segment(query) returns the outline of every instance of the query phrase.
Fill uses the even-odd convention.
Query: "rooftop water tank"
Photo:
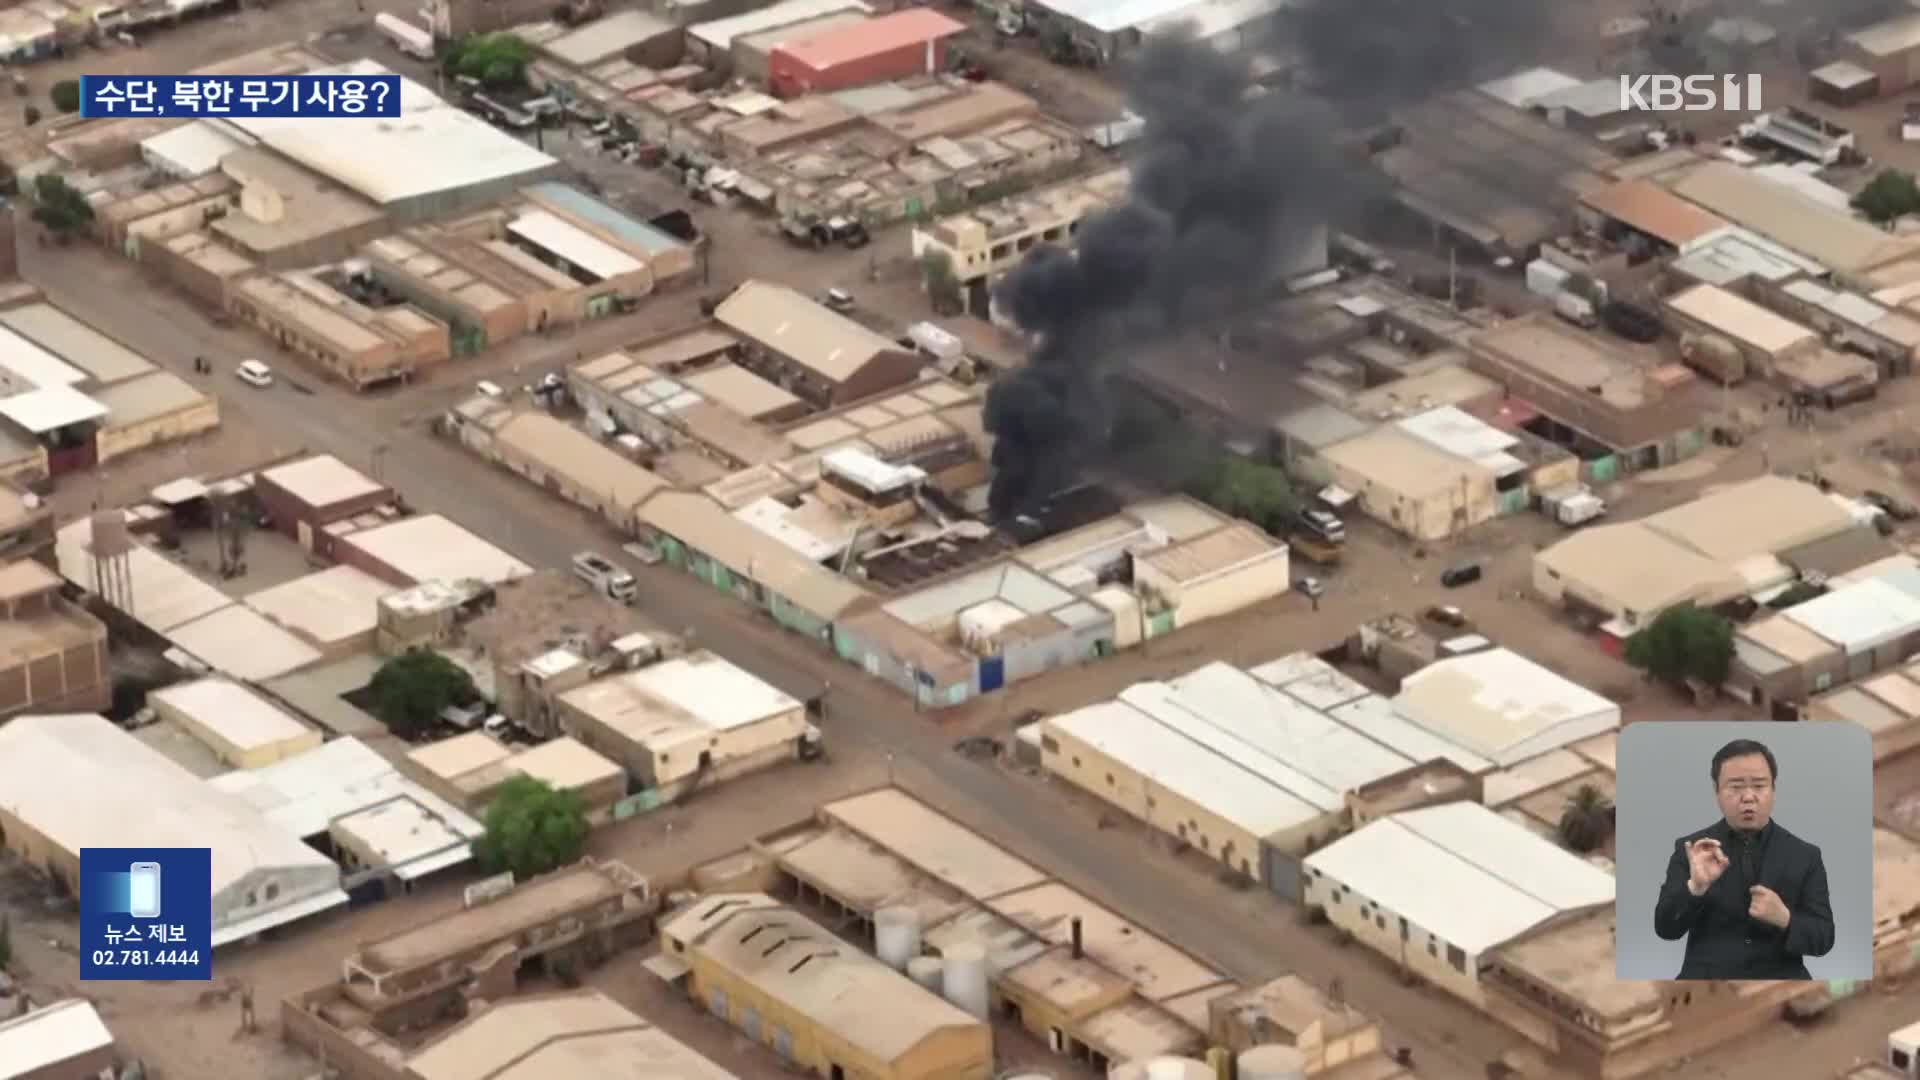
[[[916,984],[937,994],[942,993],[944,963],[939,957],[921,955],[909,959],[906,966],[906,973]]]
[[[1216,1080],[1215,1071],[1204,1062],[1187,1058],[1167,1056],[1130,1062],[1112,1068],[1109,1073],[1109,1080]]]
[[[879,909],[874,916],[876,951],[880,960],[896,971],[904,971],[909,962],[921,952],[919,912],[914,908],[902,906],[891,906]]]
[[[1239,1080],[1306,1080],[1306,1058],[1300,1051],[1284,1045],[1271,1044],[1253,1047],[1241,1053],[1236,1061]]]
[[[948,948],[943,955],[943,994],[949,1002],[981,1020],[988,1019],[989,1001],[986,950],[977,944],[959,943]]]

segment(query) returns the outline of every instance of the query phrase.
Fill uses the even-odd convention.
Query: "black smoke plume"
[[[1287,8],[1270,43],[1250,52],[1275,58],[1291,72],[1290,90],[1257,89],[1252,63],[1179,34],[1152,38],[1126,74],[1131,109],[1144,120],[1128,201],[1083,221],[1072,252],[1051,246],[1035,249],[997,288],[996,303],[1036,341],[1026,366],[996,381],[986,399],[985,424],[996,438],[991,509],[997,519],[1031,508],[1065,487],[1111,450],[1109,381],[1135,351],[1232,312],[1267,291],[1329,223],[1338,223],[1366,205],[1384,181],[1343,143],[1343,134],[1437,92],[1505,73],[1535,58],[1548,35],[1547,0],[1298,0]]]

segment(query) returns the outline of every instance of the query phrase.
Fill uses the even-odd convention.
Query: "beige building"
[[[26,711],[104,710],[110,704],[111,688],[107,662],[108,632],[97,618],[61,597],[62,579],[40,563],[22,558],[0,568],[0,695],[0,720]]]
[[[235,286],[258,272],[258,265],[203,230],[193,229],[146,244],[141,249],[141,261],[154,267],[158,274],[190,297],[216,312],[227,312],[233,303]]]
[[[95,433],[96,461],[103,465],[120,457],[156,445],[188,438],[218,428],[220,421],[219,401],[171,372],[154,370],[94,391],[90,396],[108,410],[107,416]]]
[[[1355,495],[1363,512],[1415,540],[1438,540],[1448,538],[1495,517],[1500,510],[1494,473],[1478,463],[1457,457],[1390,425],[1320,451],[1333,483]]]
[[[400,763],[400,772],[446,800],[481,817],[501,786],[513,778],[524,776],[545,782],[556,790],[572,792],[579,797],[591,820],[604,820],[613,804],[626,795],[627,778],[620,766],[566,735],[517,752],[484,732],[471,732],[410,750]]]
[[[991,1028],[984,1018],[976,1018],[832,934],[798,912],[762,894],[719,894],[703,897],[660,923],[665,955],[694,998],[713,1014],[799,1069],[829,1080],[857,1076],[881,1080],[987,1080],[994,1072]]]
[[[809,728],[804,704],[717,655],[702,651],[586,683],[559,696],[561,728],[588,746],[625,767],[638,785],[658,791],[662,800],[677,798],[702,784],[718,782],[794,757]]]
[[[543,488],[601,517],[625,535],[633,532],[638,508],[647,499],[668,487],[667,481],[575,427],[541,411],[508,415],[486,426],[491,429],[485,437],[469,429],[462,438],[498,463]]]
[[[1875,763],[1893,760],[1920,747],[1920,662],[1914,662],[1894,671],[1888,671],[1850,686],[1845,686],[1814,696],[1801,714],[1806,721],[1854,723],[1870,732]]]
[[[715,310],[714,319],[745,342],[751,358],[746,365],[819,407],[837,406],[876,395],[914,381],[924,364],[914,352],[821,305],[791,288],[753,279],[742,285]]]
[[[1220,995],[1207,1002],[1210,1043],[1237,1052],[1256,1046],[1280,1044],[1302,1052],[1309,1077],[1380,1056],[1384,1047],[1379,1025],[1351,1005],[1331,999],[1326,993],[1297,975],[1284,975],[1262,984]]]
[[[1478,1007],[1486,1007],[1482,977],[1500,947],[1542,927],[1613,907],[1616,896],[1613,876],[1480,804],[1457,802],[1396,813],[1373,822],[1306,857],[1305,905],[1323,912],[1333,924],[1402,969]]]
[[[597,1080],[733,1080],[733,1075],[595,989],[495,1001],[414,1053],[405,1064],[404,1080],[530,1080],[535,1077],[593,1077]]]
[[[231,307],[236,315],[267,334],[279,348],[317,363],[324,370],[357,390],[411,376],[421,368],[443,361],[451,354],[448,326],[409,305],[375,310],[357,302],[311,272],[292,272],[248,279],[237,285]]]
[[[210,677],[149,692],[148,703],[162,720],[176,724],[209,747],[220,761],[232,769],[258,769],[318,747],[324,739],[321,731],[309,726],[247,688],[224,678]]]
[[[235,151],[221,159],[220,168],[240,189],[231,212],[210,219],[204,227],[222,241],[266,270],[282,271],[347,258],[356,248],[391,228],[385,214],[369,200],[262,146]]]
[[[989,312],[989,289],[998,278],[1019,263],[1039,243],[1070,247],[1082,220],[1125,199],[1131,180],[1130,171],[1121,167],[941,218],[929,225],[915,225],[910,238],[916,260],[935,253],[945,256],[958,283],[967,311],[984,316]]]
[[[1788,478],[1769,475],[1719,488],[1695,500],[1636,521],[1590,526],[1534,556],[1533,587],[1547,601],[1606,621],[1619,620],[1622,635],[1649,622],[1664,609],[1686,603],[1708,606],[1792,580],[1793,572],[1778,557],[1781,553],[1855,529],[1851,516],[1814,486]]]
[[[1253,525],[1236,521],[1199,537],[1133,558],[1135,590],[1151,595],[1174,612],[1176,626],[1187,626],[1233,612],[1285,593],[1291,588],[1288,547]]]
[[[1764,379],[1774,377],[1787,363],[1817,354],[1825,348],[1820,335],[1737,294],[1711,284],[1699,284],[1663,301],[1668,315],[1683,329],[1698,334],[1715,334],[1734,345],[1746,361],[1747,371]]]

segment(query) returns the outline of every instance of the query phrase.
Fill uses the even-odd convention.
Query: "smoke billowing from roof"
[[[1338,133],[1428,96],[1527,62],[1547,37],[1546,0],[1297,0],[1282,16],[1273,44],[1295,74],[1293,91],[1257,94],[1251,63],[1179,34],[1152,38],[1127,73],[1131,107],[1145,122],[1127,202],[1083,220],[1073,253],[1053,246],[1035,249],[1001,284],[995,297],[1003,311],[1038,340],[1027,366],[995,382],[986,401],[985,423],[996,439],[991,507],[996,518],[1019,512],[1067,486],[1109,443],[1108,381],[1133,350],[1228,313],[1264,291],[1310,247],[1322,226],[1347,216],[1384,188],[1380,175],[1337,145]]]

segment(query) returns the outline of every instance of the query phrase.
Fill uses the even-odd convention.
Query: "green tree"
[[[512,872],[520,882],[578,860],[584,850],[588,829],[584,808],[575,792],[557,790],[544,781],[521,775],[502,785],[486,813],[484,835],[474,843],[475,855],[486,873]]]
[[[523,39],[511,33],[498,32],[469,35],[459,40],[447,54],[446,69],[449,74],[476,79],[489,88],[511,88],[525,85],[527,69],[534,57],[533,47]]]
[[[34,219],[63,238],[86,229],[94,221],[94,212],[83,195],[62,177],[51,174],[43,174],[35,178],[34,189],[35,206],[33,212]]]
[[[954,270],[951,259],[945,252],[930,249],[922,256],[920,261],[924,284],[931,304],[935,313],[943,315],[957,314],[962,308],[961,284]]]
[[[1285,533],[1289,519],[1298,508],[1298,499],[1290,479],[1283,469],[1230,454],[1223,454],[1198,470],[1187,486],[1190,494],[1226,513],[1248,520],[1271,532]]]
[[[1886,224],[1906,215],[1920,210],[1920,187],[1913,174],[1893,169],[1881,171],[1852,201],[1852,206],[1875,223]]]
[[[1784,610],[1826,594],[1826,588],[1802,580],[1793,584],[1784,591],[1767,602],[1767,607],[1776,610]]]
[[[1630,664],[1665,682],[1677,685],[1693,678],[1710,686],[1719,686],[1725,680],[1734,652],[1732,623],[1726,618],[1706,609],[1686,605],[1665,610],[1648,627],[1629,638],[1626,647],[1626,658]]]
[[[81,103],[80,85],[77,80],[68,79],[59,81],[53,84],[49,92],[49,98],[53,106],[62,113],[74,113],[79,111]]]
[[[1582,855],[1602,848],[1614,830],[1614,806],[1595,785],[1586,784],[1579,787],[1567,801],[1558,823],[1558,833],[1561,841],[1570,849]]]
[[[424,648],[413,648],[385,663],[375,674],[368,687],[374,714],[398,737],[410,738],[429,730],[446,707],[470,703],[479,695],[467,671],[439,653]]]

